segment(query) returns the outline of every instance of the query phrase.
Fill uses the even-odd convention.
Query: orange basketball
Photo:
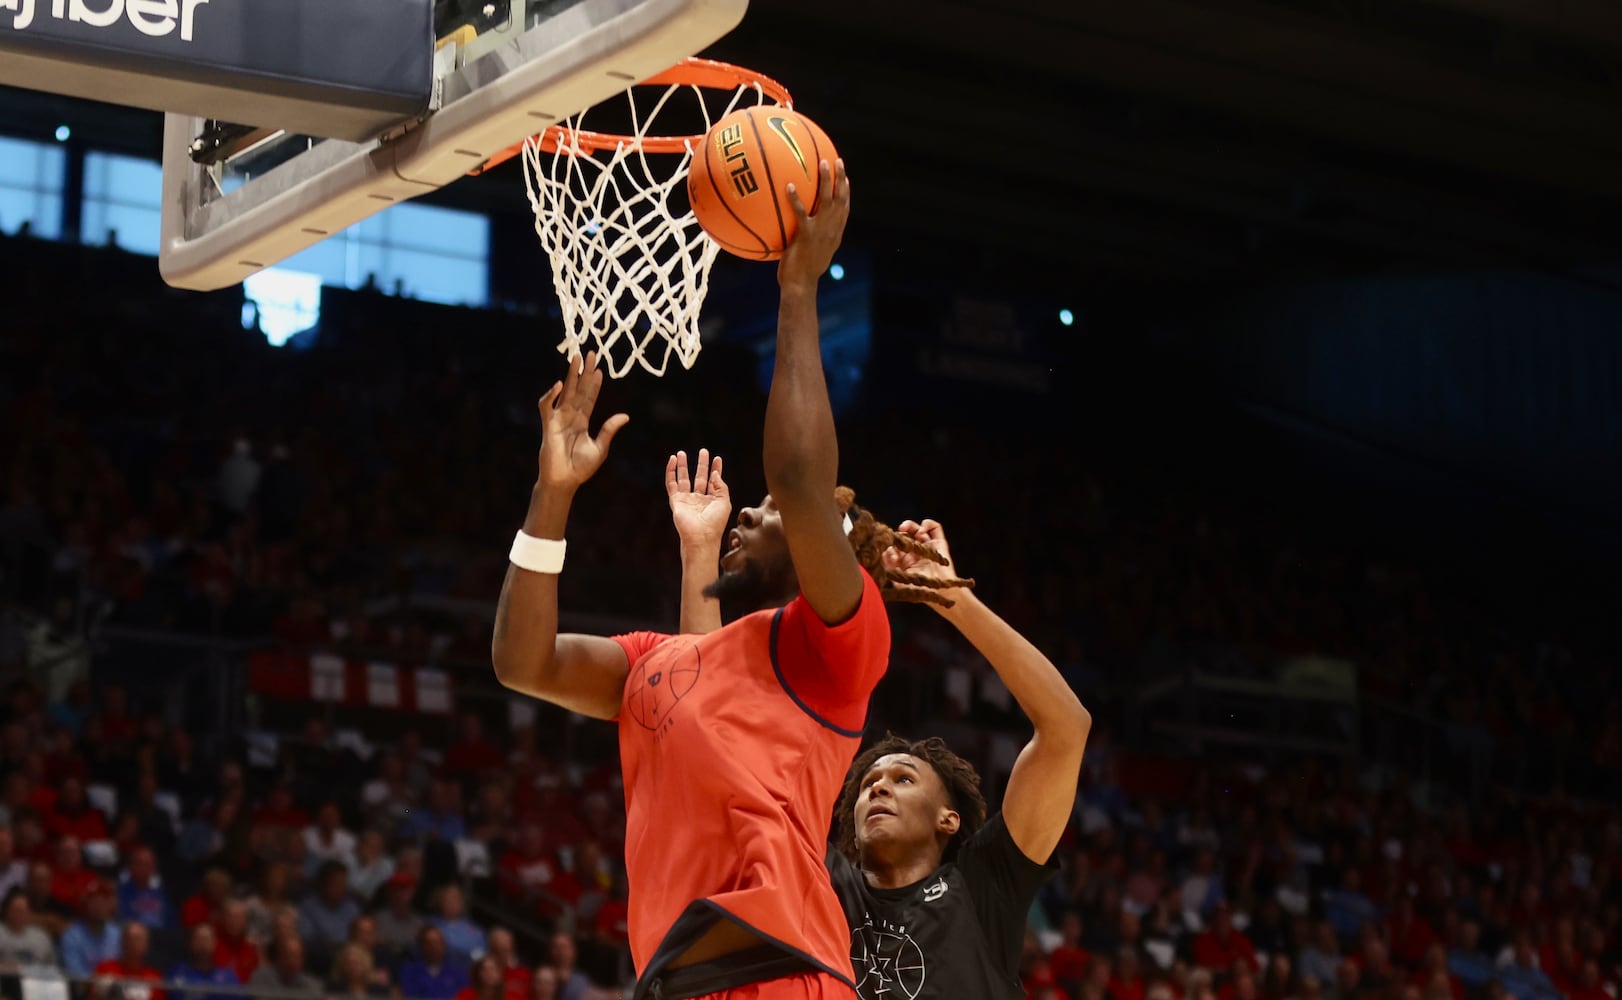
[[[828,136],[813,121],[791,110],[774,106],[756,106],[735,111],[716,122],[694,154],[687,183],[691,205],[701,226],[725,251],[750,260],[778,260],[797,231],[797,220],[786,190],[793,183],[807,211],[814,211],[820,192],[819,161],[834,163],[838,156]]]

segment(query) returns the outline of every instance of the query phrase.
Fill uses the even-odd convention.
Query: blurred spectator
[[[395,860],[386,854],[386,843],[382,834],[376,830],[368,829],[361,835],[358,847],[353,858],[348,862],[349,882],[351,890],[360,899],[369,904],[374,900],[380,888],[395,873]]]
[[[306,812],[297,805],[291,788],[284,784],[279,784],[268,794],[262,806],[253,812],[253,823],[262,828],[283,828],[301,831],[309,825],[309,818]]]
[[[93,989],[94,1000],[164,1000],[162,991],[147,985],[161,981],[161,974],[147,963],[150,944],[150,933],[146,925],[137,921],[130,921],[123,926],[120,937],[120,950],[116,957],[105,960],[94,968],[93,973],[96,979]]]
[[[1316,923],[1313,943],[1299,954],[1299,966],[1302,977],[1311,977],[1319,983],[1334,983],[1337,968],[1341,960],[1339,941],[1333,926],[1325,920]]]
[[[1548,975],[1538,968],[1536,955],[1527,936],[1523,934],[1518,936],[1513,946],[1513,956],[1510,962],[1497,968],[1497,979],[1502,982],[1504,989],[1517,1000],[1553,1000],[1560,995]]]
[[[89,890],[99,879],[95,873],[84,866],[82,846],[76,837],[70,835],[60,838],[57,846],[50,890],[51,897],[67,913],[75,915]]]
[[[318,810],[315,824],[304,829],[302,834],[308,858],[318,862],[338,862],[351,869],[355,860],[356,837],[342,826],[338,804],[329,801],[322,804]]]
[[[1447,954],[1440,943],[1435,943],[1427,950],[1421,967],[1415,971],[1411,979],[1411,984],[1420,987],[1428,1000],[1467,1000],[1467,994],[1462,980],[1449,972]],[[1441,997],[1432,997],[1431,993],[1440,991]]]
[[[165,980],[184,985],[221,986],[238,986],[242,983],[231,969],[216,965],[214,958],[216,947],[216,935],[211,923],[203,922],[189,928],[186,958],[169,971]],[[174,991],[171,1000],[231,1000],[232,994],[212,994],[204,992]]]
[[[1194,855],[1194,868],[1182,882],[1182,910],[1205,917],[1217,904],[1227,900],[1221,879],[1217,877],[1217,855],[1209,848],[1201,848]]]
[[[88,977],[101,963],[118,957],[121,945],[120,929],[113,920],[116,904],[116,894],[111,884],[97,880],[86,893],[83,905],[83,918],[70,926],[63,933],[60,942],[62,966],[71,976]]]
[[[229,899],[222,905],[216,926],[216,941],[215,964],[232,970],[241,982],[250,982],[251,978],[260,965],[261,957],[260,949],[250,937],[248,928],[249,924],[247,903],[238,899]]]
[[[529,990],[529,1000],[561,1000],[560,987],[560,980],[557,972],[551,965],[541,965],[536,968],[532,977]]]
[[[1325,916],[1343,942],[1356,940],[1363,927],[1376,919],[1377,910],[1372,900],[1362,892],[1362,878],[1357,868],[1348,866],[1343,873],[1341,888],[1326,893],[1324,900]]]
[[[219,867],[211,867],[205,871],[200,890],[183,903],[181,909],[181,922],[184,927],[191,928],[207,923],[211,924],[218,918],[220,910],[231,891],[232,881],[228,871]]]
[[[286,863],[274,862],[266,865],[260,880],[259,891],[247,900],[249,937],[262,946],[268,945],[273,938],[272,929],[280,915],[296,913],[289,891],[290,873]]]
[[[398,988],[404,996],[424,1000],[451,1000],[470,983],[468,969],[447,956],[445,938],[438,928],[430,925],[422,928],[417,938],[417,956],[401,964],[398,977]]]
[[[502,767],[505,763],[505,755],[499,747],[485,737],[481,719],[476,714],[468,713],[461,718],[461,739],[445,752],[444,768],[447,773],[465,779],[472,779]]]
[[[473,964],[470,975],[470,984],[459,991],[454,1000],[507,1000],[507,987],[500,963],[494,956],[484,955]]]
[[[303,942],[293,936],[284,936],[272,941],[269,952],[269,964],[259,968],[248,983],[252,987],[262,989],[272,989],[288,993],[315,997],[322,996],[323,990],[320,982],[305,971],[305,950]]]
[[[414,947],[419,940],[425,921],[411,906],[417,883],[409,873],[399,872],[389,879],[384,888],[385,906],[373,914],[376,926],[380,961],[392,965]]]
[[[251,442],[244,438],[237,438],[220,466],[217,485],[217,499],[223,508],[233,514],[240,515],[247,510],[259,486],[262,470],[257,460],[253,458]]]
[[[12,889],[23,886],[27,878],[27,866],[24,860],[15,856],[12,829],[8,825],[0,827],[0,899],[9,894]]]
[[[407,780],[404,762],[397,753],[387,753],[380,758],[378,775],[362,787],[361,800],[369,822],[389,830],[395,829],[417,803],[417,795]]]
[[[1398,898],[1387,921],[1387,935],[1392,956],[1400,964],[1415,968],[1424,962],[1426,953],[1436,941],[1436,934],[1428,922],[1416,914],[1413,899],[1405,893]]]
[[[381,998],[389,995],[388,989],[376,981],[373,960],[369,950],[357,943],[349,943],[340,948],[335,958],[330,983],[333,993],[343,1000],[359,1000],[363,998]]]
[[[1065,914],[1060,924],[1060,942],[1048,956],[1054,980],[1066,992],[1073,995],[1078,992],[1092,958],[1081,945],[1083,926],[1081,915],[1072,911]]]
[[[488,954],[499,963],[506,986],[507,1000],[526,1000],[533,973],[518,960],[515,940],[511,931],[503,927],[493,927],[488,933]]]
[[[452,844],[466,836],[466,827],[458,805],[458,789],[455,783],[447,780],[435,780],[430,787],[427,804],[424,808],[412,810],[401,824],[400,834],[413,840],[436,839]]]
[[[577,949],[573,936],[561,931],[553,934],[550,947],[548,964],[557,973],[559,1000],[581,1000],[591,987],[590,979],[576,969]]]
[[[317,877],[315,893],[305,899],[298,909],[301,937],[323,956],[329,955],[347,940],[351,924],[361,913],[359,905],[349,893],[346,868],[341,862],[327,861],[320,867]]]
[[[48,932],[53,938],[59,935],[78,914],[77,905],[66,905],[59,901],[53,892],[55,883],[53,870],[50,865],[42,861],[36,861],[29,867],[29,877],[23,892],[28,902],[32,921]]]
[[[1233,968],[1235,962],[1241,962],[1253,973],[1259,972],[1260,968],[1253,946],[1246,936],[1234,928],[1232,911],[1225,902],[1216,906],[1211,927],[1194,940],[1194,957],[1196,964],[1207,968],[1225,970]]]
[[[89,718],[95,708],[90,684],[88,680],[77,680],[70,685],[63,699],[53,703],[46,710],[50,722],[66,731],[75,739],[81,735],[85,721]]]
[[[98,841],[108,839],[108,831],[105,818],[100,811],[88,804],[82,781],[76,777],[68,777],[62,781],[55,809],[45,819],[46,832],[54,838],[75,838],[79,841]]]
[[[163,929],[174,925],[177,918],[172,904],[163,888],[161,879],[157,873],[156,859],[152,850],[145,847],[137,847],[129,853],[128,867],[120,878],[117,890],[119,920],[138,921],[151,929]]]
[[[438,902],[438,914],[430,919],[430,923],[441,931],[444,936],[447,953],[455,963],[468,965],[485,951],[487,942],[484,931],[467,918],[465,901],[461,888],[453,883],[444,887],[440,892]]]
[[[34,923],[28,900],[23,892],[15,889],[5,898],[0,914],[0,967],[13,968],[20,966],[54,966],[58,964],[57,953],[49,935]]]
[[[354,946],[362,949],[368,957],[369,974],[372,987],[387,994],[391,983],[390,970],[386,967],[376,964],[380,953],[376,921],[372,916],[362,915],[356,919],[351,926],[349,938],[346,947]]]

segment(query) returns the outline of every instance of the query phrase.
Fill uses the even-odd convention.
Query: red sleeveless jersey
[[[839,791],[858,746],[870,693],[888,666],[890,627],[877,586],[866,571],[859,610],[848,620],[832,628],[823,623],[802,596],[784,608],[757,612],[704,636],[641,633],[618,637],[631,663],[618,721],[627,815],[625,852],[629,887],[629,935],[633,961],[644,984],[720,920],[731,919],[807,966],[852,982],[848,930],[824,864],[828,831]]]

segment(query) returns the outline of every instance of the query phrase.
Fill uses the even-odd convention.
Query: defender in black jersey
[[[968,590],[941,591],[953,605],[935,608],[987,658],[1036,729],[1012,770],[1001,811],[988,819],[975,770],[937,738],[911,743],[893,736],[864,752],[854,762],[835,816],[835,840],[827,860],[831,878],[852,929],[852,958],[861,1000],[932,1000],[936,999],[1015,1000],[1025,995],[1017,975],[1027,913],[1039,889],[1056,867],[1051,858],[1071,814],[1091,718],[1050,661]],[[930,520],[897,528],[949,556],[942,566],[890,551],[898,569],[922,575],[955,575],[941,525]]]

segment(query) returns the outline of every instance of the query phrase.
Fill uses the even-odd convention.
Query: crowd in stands
[[[152,699],[134,705],[116,669],[74,639],[102,623],[450,665],[487,680],[487,613],[370,610],[379,597],[491,602],[534,468],[534,390],[557,362],[541,336],[446,337],[465,314],[357,295],[307,351],[269,349],[213,298],[175,297],[138,282],[74,300],[47,265],[18,256],[18,307],[0,337],[0,593],[39,616],[30,626],[0,625],[0,670],[13,675],[44,662],[80,683],[14,683],[0,715],[0,963],[56,967],[144,1000],[136,981],[194,984],[193,998],[240,983],[312,993],[478,1000],[590,996],[625,980],[620,794],[612,758],[560,758],[551,718],[492,737],[489,718],[466,714],[447,746],[413,729],[364,757],[313,718],[267,762],[210,733],[203,748]],[[987,598],[1052,656],[1101,719],[1146,661],[1194,657],[1259,672],[1280,655],[1323,652],[1357,662],[1360,693],[1435,719],[1452,751],[1492,761],[1492,792],[1473,801],[1327,764],[1217,763],[1144,780],[1130,748],[1095,739],[1064,867],[1032,913],[1024,977],[1032,997],[1098,1000],[1475,1000],[1614,999],[1622,965],[1622,719],[1614,616],[1583,614],[1615,591],[1571,588],[1544,599],[1517,591],[1513,616],[1461,580],[1194,492],[1142,487],[1047,460],[1042,448],[966,419],[947,423],[899,457],[891,435],[845,435],[844,475],[884,518],[937,515]],[[722,450],[739,502],[757,493],[759,398],[749,363],[717,351],[681,380],[631,385],[612,400],[635,418],[574,516],[563,608],[637,626],[673,623],[678,563],[661,490],[664,455],[676,447]],[[924,700],[881,697],[881,724],[950,732],[965,753],[1007,717],[937,692]],[[923,613],[896,612],[896,677],[934,676],[944,659],[982,669]],[[961,488],[965,468],[996,459],[999,490]],[[490,870],[467,860],[476,843]]]

